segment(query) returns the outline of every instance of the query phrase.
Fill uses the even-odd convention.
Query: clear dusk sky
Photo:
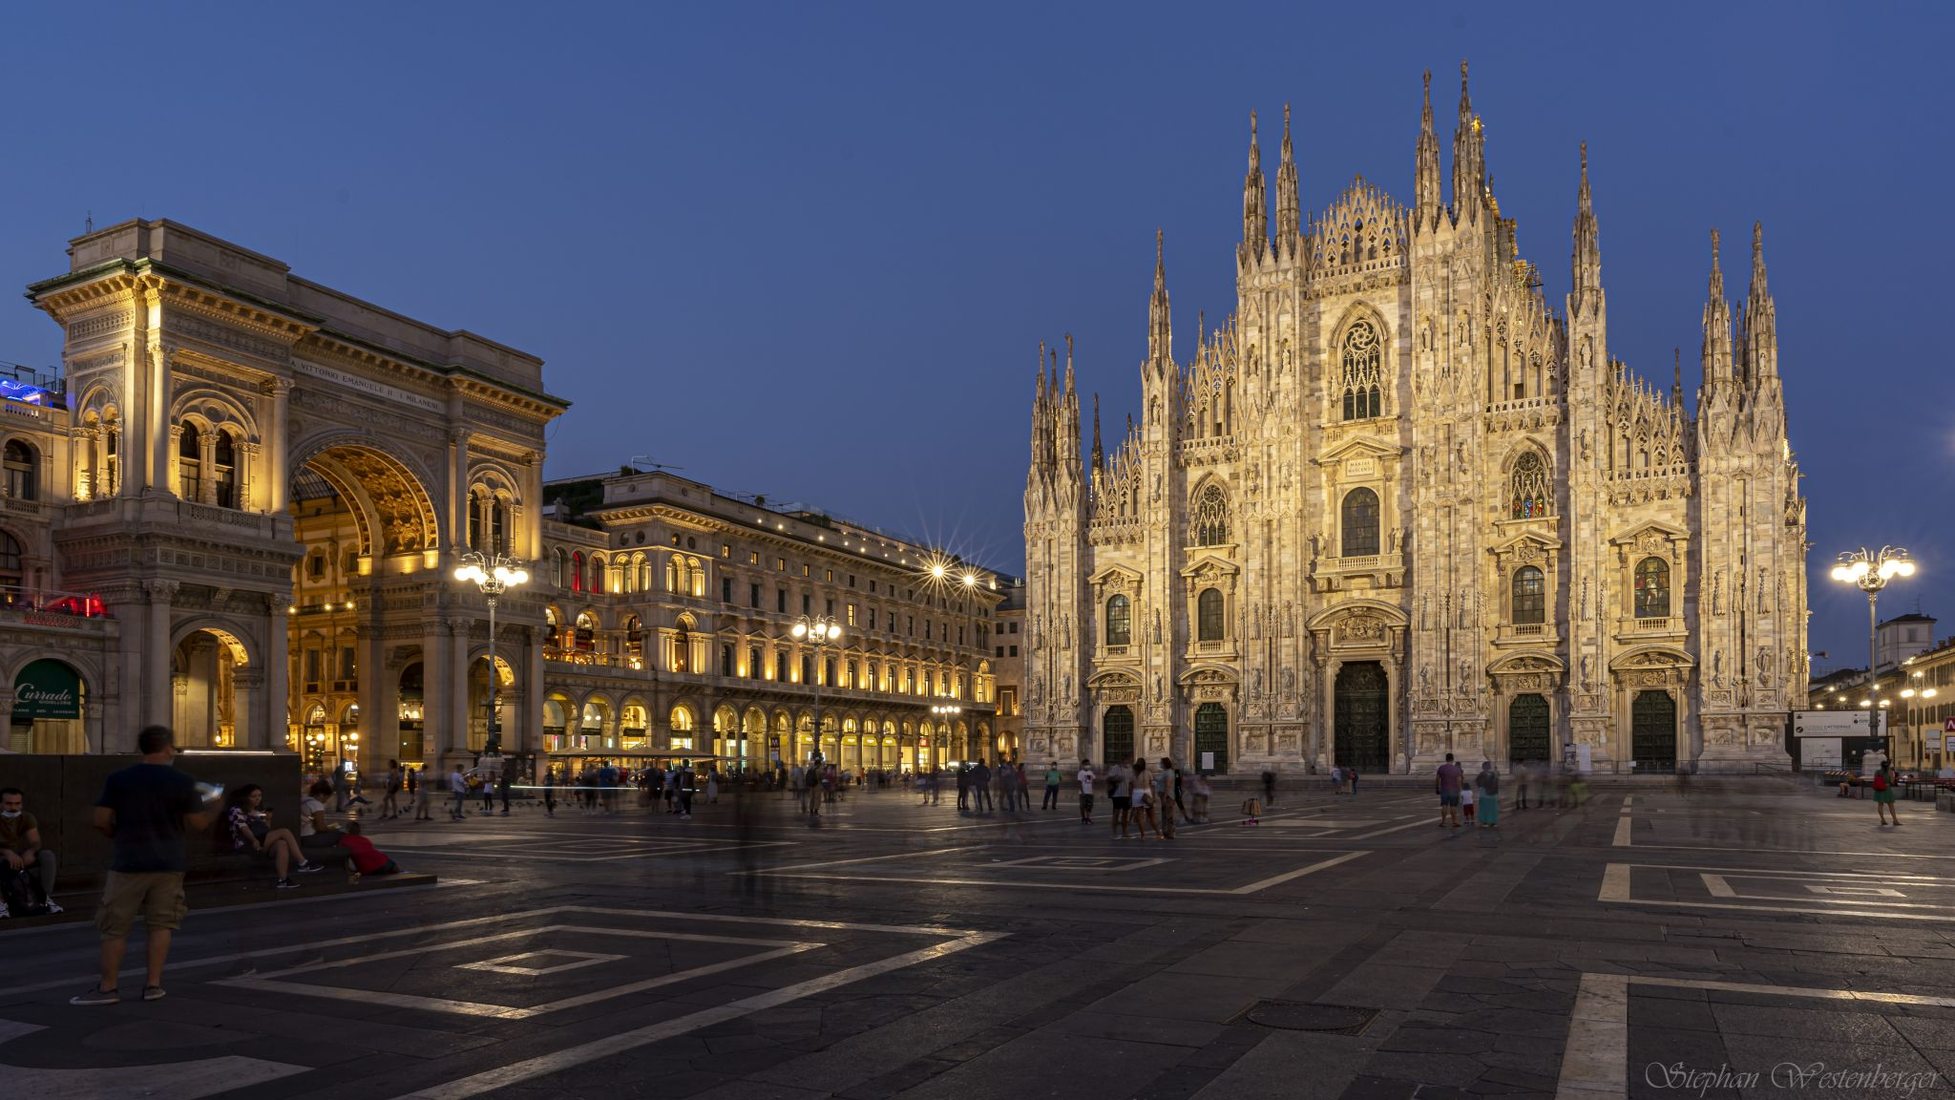
[[[1230,311],[1249,111],[1259,111],[1271,169],[1283,103],[1292,103],[1305,211],[1323,210],[1359,172],[1409,202],[1422,70],[1430,67],[1448,157],[1460,58],[1469,58],[1497,196],[1558,309],[1567,286],[1578,142],[1589,141],[1614,353],[1667,389],[1676,346],[1693,394],[1712,226],[1725,232],[1728,286],[1744,295],[1750,223],[1763,219],[1794,446],[1808,478],[1815,668],[1864,663],[1864,599],[1824,578],[1834,552],[1890,542],[1913,549],[1924,571],[1889,590],[1883,614],[1922,609],[1955,629],[1949,264],[1954,254],[1948,5],[1834,4],[665,4],[664,3],[31,4],[0,15],[0,71],[13,95],[0,131],[0,283],[17,287],[64,270],[68,238],[133,216],[174,218],[288,262],[296,273],[440,326],[470,329],[544,357],[548,389],[575,402],[550,433],[549,477],[659,461],[721,488],[811,504],[1017,571],[1035,346],[1074,334],[1082,388],[1100,392],[1109,433],[1137,403],[1155,227],[1164,227],[1180,354],[1190,352],[1198,308],[1215,321]],[[59,329],[19,299],[0,309],[0,359],[45,367],[60,360]]]

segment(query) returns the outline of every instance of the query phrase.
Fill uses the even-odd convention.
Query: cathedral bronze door
[[[1632,738],[1632,757],[1636,773],[1668,774],[1675,772],[1677,760],[1677,727],[1676,704],[1668,693],[1660,690],[1645,690],[1638,693],[1632,704],[1631,726]]]
[[[1523,694],[1514,698],[1509,705],[1508,718],[1508,761],[1510,765],[1550,760],[1550,713],[1547,701],[1540,694]]]
[[[1334,699],[1334,763],[1371,771],[1387,770],[1389,753],[1388,680],[1381,664],[1377,662],[1344,663],[1337,674]]]
[[[1194,725],[1194,765],[1203,772],[1226,773],[1228,769],[1229,744],[1228,713],[1220,703],[1203,703],[1196,711]],[[1213,754],[1213,764],[1205,763],[1205,754]]]
[[[1108,707],[1103,720],[1103,766],[1109,766],[1115,762],[1132,762],[1135,757],[1135,728],[1134,717],[1129,707],[1122,705]]]

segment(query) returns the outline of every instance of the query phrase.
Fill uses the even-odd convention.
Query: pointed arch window
[[[1517,624],[1543,624],[1545,616],[1545,575],[1539,567],[1525,566],[1514,572],[1512,588],[1512,623]]]
[[[185,422],[180,428],[178,460],[179,494],[181,499],[193,502],[200,501],[201,485],[201,463],[202,445],[201,434],[195,423]]]
[[[1509,507],[1511,519],[1528,519],[1550,515],[1550,480],[1547,465],[1540,453],[1530,450],[1522,453],[1515,462],[1510,479]]]
[[[1207,588],[1200,592],[1197,599],[1197,637],[1199,641],[1220,641],[1224,639],[1224,597],[1218,588]]]
[[[1341,508],[1342,531],[1341,555],[1345,557],[1371,556],[1379,554],[1380,534],[1379,501],[1375,491],[1361,487],[1352,490],[1344,497]]]
[[[1361,320],[1352,324],[1346,332],[1341,345],[1341,377],[1343,408],[1342,419],[1347,421],[1382,416],[1383,346],[1377,329],[1370,321]]]
[[[1671,613],[1670,584],[1670,569],[1667,562],[1657,557],[1648,557],[1639,562],[1634,573],[1634,612],[1637,619],[1668,617]]]
[[[8,499],[33,500],[37,498],[38,464],[34,450],[21,440],[9,440],[4,447],[5,490]]]
[[[1211,482],[1203,489],[1195,503],[1190,522],[1192,538],[1191,544],[1197,546],[1215,546],[1227,544],[1229,536],[1229,513],[1227,497],[1220,485]]]
[[[1131,644],[1131,611],[1129,599],[1123,595],[1114,595],[1107,600],[1106,643],[1109,647],[1123,647]]]

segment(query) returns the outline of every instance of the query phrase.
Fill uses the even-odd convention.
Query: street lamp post
[[[823,666],[825,650],[829,644],[839,642],[843,628],[833,617],[825,615],[811,617],[803,614],[791,629],[792,636],[799,641],[809,641],[815,649],[814,676],[814,755],[819,757],[822,731],[821,696]]]
[[[474,583],[486,599],[489,621],[488,733],[483,756],[500,756],[500,714],[498,704],[499,673],[496,661],[496,610],[499,597],[506,591],[527,583],[529,575],[519,562],[500,553],[488,554],[471,550],[461,556],[461,564],[454,571],[455,580]]]
[[[953,719],[963,714],[963,707],[953,704],[937,704],[930,708],[932,714],[938,717],[940,726],[947,730],[953,726]],[[968,763],[975,756],[967,739],[960,752],[964,761]],[[950,737],[944,736],[945,743],[949,743]]]
[[[1906,548],[1884,546],[1876,553],[1865,548],[1840,554],[1830,576],[1836,581],[1855,585],[1867,594],[1869,611],[1869,656],[1867,705],[1869,714],[1869,737],[1880,728],[1879,703],[1876,697],[1877,615],[1877,602],[1879,594],[1893,577],[1911,577],[1917,569]]]

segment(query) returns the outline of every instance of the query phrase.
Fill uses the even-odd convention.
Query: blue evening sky
[[[1882,611],[1954,614],[1955,528],[1945,474],[1955,453],[1947,329],[1951,169],[1946,4],[1273,5],[350,3],[325,4],[31,4],[0,16],[0,69],[13,96],[0,135],[0,284],[16,286],[63,271],[67,238],[131,216],[175,218],[284,260],[299,274],[442,326],[467,328],[545,357],[547,388],[576,402],[550,433],[549,476],[595,473],[643,456],[723,488],[816,505],[1016,571],[1035,344],[1075,334],[1082,387],[1100,391],[1110,433],[1136,403],[1155,226],[1165,228],[1179,348],[1189,352],[1198,308],[1215,320],[1230,310],[1248,113],[1260,111],[1270,167],[1283,103],[1292,102],[1305,210],[1322,210],[1358,172],[1409,202],[1422,68],[1432,68],[1447,160],[1459,59],[1469,58],[1497,193],[1557,305],[1566,290],[1578,142],[1589,141],[1615,353],[1666,388],[1676,346],[1694,391],[1710,227],[1724,230],[1730,290],[1743,296],[1751,221],[1764,220],[1794,444],[1808,477],[1816,668],[1852,663],[1864,653],[1864,600],[1824,579],[1832,553],[1863,544],[1908,545],[1924,573],[1890,591]],[[59,330],[19,300],[0,310],[0,358],[44,367],[59,360]]]

